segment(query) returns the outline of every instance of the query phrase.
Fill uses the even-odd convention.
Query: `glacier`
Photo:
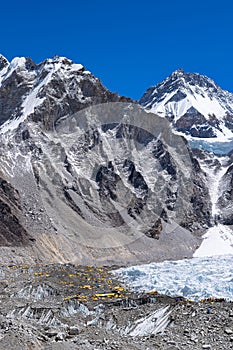
[[[227,154],[232,151],[233,147],[233,139],[227,139],[224,141],[219,140],[217,142],[216,139],[212,140],[204,139],[198,139],[189,137],[185,137],[188,139],[189,144],[192,149],[199,148],[197,149],[202,149],[220,156],[228,155]]]
[[[117,269],[112,272],[123,281],[127,286],[131,290],[139,292],[146,292],[156,290],[161,294],[165,294],[173,297],[180,296],[195,301],[211,297],[219,298],[223,298],[229,301],[233,301],[233,255],[225,256],[201,257],[176,261],[166,261],[159,263],[153,263]]]

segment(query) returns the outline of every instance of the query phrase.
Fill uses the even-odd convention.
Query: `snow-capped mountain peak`
[[[148,89],[140,100],[140,104],[147,109],[159,115],[167,118],[177,130],[194,137],[205,138],[229,138],[233,137],[233,125],[232,121],[233,111],[233,94],[223,90],[211,79],[196,73],[185,73],[182,69],[178,69],[162,82]]]
[[[77,71],[81,70],[84,71],[85,69],[82,64],[76,64],[71,60],[65,57],[58,56],[54,56],[53,58],[46,59],[45,61],[40,64],[40,66],[42,66],[44,70],[52,71],[54,72],[59,70],[70,71]]]
[[[33,115],[36,120],[41,119],[38,115],[42,115],[39,110],[46,109],[48,105],[54,105],[59,101],[60,105],[54,116],[50,113],[42,123],[49,123],[48,128],[53,127],[54,121],[69,113],[74,113],[83,106],[87,106],[92,104],[94,99],[99,101],[99,103],[107,101],[108,97],[114,101],[118,99],[118,95],[108,92],[98,79],[93,76],[90,72],[86,70],[82,64],[77,64],[65,57],[55,56],[44,61],[38,64],[34,63],[30,58],[22,57],[16,57],[10,63],[2,56],[0,56],[0,67],[3,67],[0,71],[0,88],[4,88],[4,90],[12,92],[12,96],[5,96],[0,121],[0,132],[3,133],[16,129],[29,116]]]

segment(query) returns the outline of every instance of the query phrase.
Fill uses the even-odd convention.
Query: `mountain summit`
[[[186,73],[181,68],[174,72],[166,79],[160,83],[149,88],[142,97],[139,102],[146,109],[159,115],[167,118],[177,130],[187,135],[200,138],[216,138],[220,139],[233,137],[233,124],[232,120],[233,114],[233,95],[227,91],[222,90],[214,81],[207,77],[196,73]]]
[[[42,122],[47,129],[52,129],[61,117],[68,114],[75,113],[81,109],[94,104],[119,101],[120,99],[117,93],[112,93],[101,84],[100,80],[96,78],[80,64],[77,64],[70,60],[64,57],[57,56],[50,58],[39,64],[35,64],[30,58],[20,57],[14,58],[10,63],[2,56],[0,56],[0,101],[1,111],[0,120],[1,132],[5,132],[18,126],[29,117],[35,121]]]

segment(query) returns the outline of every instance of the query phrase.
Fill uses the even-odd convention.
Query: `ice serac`
[[[146,261],[183,258],[191,256],[199,242],[198,234],[210,226],[211,212],[206,185],[206,175],[201,169],[185,139],[173,133],[167,120],[147,112],[131,100],[111,92],[96,78],[80,64],[76,64],[64,57],[57,56],[36,65],[30,58],[16,58],[6,65],[0,88],[0,103],[1,109],[0,124],[1,170],[5,179],[19,196],[20,206],[16,216],[29,238],[29,243],[23,241],[24,248],[14,248],[14,258],[18,261],[71,261],[79,263],[119,264]],[[10,249],[3,247],[0,256],[3,262],[13,258]]]
[[[202,257],[191,259],[185,259],[178,261],[165,261],[161,263],[154,263],[124,268],[114,271],[114,273],[122,278],[130,287],[136,291],[143,291],[146,287],[148,290],[157,290],[159,293],[174,296],[172,297],[180,296],[197,301],[202,299],[214,297],[217,298],[225,298],[226,300],[233,301],[232,288],[232,255],[225,255],[227,256],[206,257]]]
[[[139,102],[146,109],[159,115],[167,118],[171,123],[175,129],[187,135],[198,138],[216,138],[219,140],[233,138],[233,94],[227,91],[222,90],[214,81],[207,77],[196,73],[187,73],[180,69],[171,74],[169,77],[160,83],[148,89],[142,97]]]

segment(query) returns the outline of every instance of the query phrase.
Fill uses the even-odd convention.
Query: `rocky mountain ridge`
[[[2,126],[2,131],[5,132],[8,127],[15,128],[24,120],[31,115],[34,122],[41,121],[46,129],[51,130],[54,128],[60,117],[74,113],[93,104],[122,101],[131,101],[130,99],[122,98],[106,89],[97,78],[96,78],[80,64],[76,64],[64,57],[55,56],[53,59],[48,59],[37,65],[29,58],[14,58],[10,63],[1,55],[1,66],[0,79],[1,93],[0,97],[1,101],[1,115],[0,122]],[[43,120],[40,119],[43,113]],[[13,119],[16,123],[11,123]]]
[[[199,243],[199,237],[211,224],[211,207],[208,201],[208,190],[206,186],[206,175],[201,169],[184,138],[173,133],[165,119],[146,112],[130,100],[110,92],[89,72],[82,66],[62,57],[55,57],[37,65],[27,58],[16,58],[10,63],[1,56],[0,89],[0,135],[2,172],[8,184],[18,193],[21,210],[17,215],[20,224],[32,238],[30,247],[14,251],[14,256],[21,262],[28,258],[32,261],[51,259],[63,261],[115,263],[160,260],[191,255]],[[2,248],[2,259],[12,258],[12,242],[7,242]]]

